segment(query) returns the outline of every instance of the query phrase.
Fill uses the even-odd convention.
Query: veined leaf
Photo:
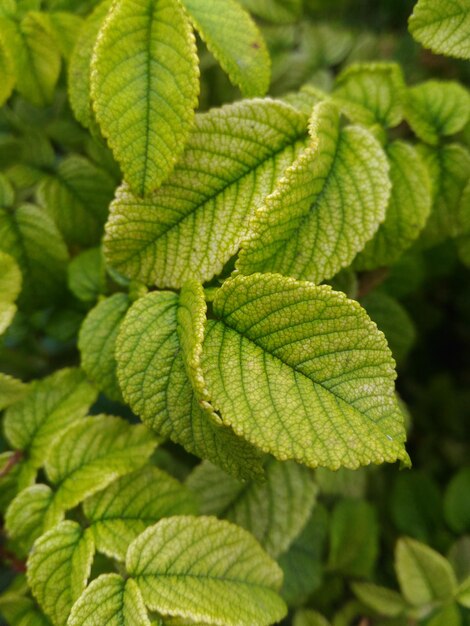
[[[219,0],[215,3],[204,0],[182,0],[182,4],[187,10],[191,20],[209,49],[229,76],[232,82],[240,87],[244,97],[264,96],[269,86],[270,74],[270,58],[263,38],[257,27],[248,14],[236,0]]]
[[[4,426],[6,437],[15,448],[26,451],[32,463],[38,468],[42,465],[56,436],[70,425],[83,417],[96,398],[97,392],[87,381],[83,373],[77,369],[64,369],[58,371],[45,379],[33,381],[29,386],[29,393],[24,398],[7,409],[4,419]]]
[[[266,200],[264,206],[258,209],[251,223],[251,232],[243,244],[237,266],[243,273],[264,272],[277,272],[318,283],[333,276],[343,267],[347,266],[373,235],[384,218],[390,192],[387,160],[377,140],[366,130],[360,127],[341,128],[339,114],[331,102],[322,102],[315,107],[311,125],[312,143],[289,169],[275,191]]]
[[[115,184],[109,174],[81,156],[72,155],[63,160],[60,164],[55,175],[46,177],[40,185],[36,192],[39,203],[45,207],[46,211],[54,220],[65,239],[69,242],[86,246],[99,243],[102,233],[103,226],[107,217],[108,207],[113,197]]]
[[[75,44],[83,22],[82,18],[69,12],[39,12],[34,11],[29,14],[42,28],[50,37],[65,60],[69,59]]]
[[[403,119],[403,102],[405,90],[405,82],[400,66],[394,63],[376,62],[378,63],[360,63],[349,66],[338,76],[333,94],[334,101],[351,120],[358,123],[368,125],[380,124],[386,128],[397,126]]]
[[[260,543],[268,553],[275,558],[287,550],[292,542],[299,534],[305,525],[315,501],[317,489],[313,479],[313,474],[307,469],[293,462],[281,463],[271,459],[266,466],[266,482],[251,481],[242,483],[228,476],[218,468],[206,462],[197,467],[190,476],[186,484],[199,496],[202,514],[213,515],[226,519],[248,530]]]
[[[431,195],[431,184],[428,171],[421,157],[414,147],[402,141],[395,141],[387,146],[385,150],[390,162],[390,176],[392,184],[391,194],[387,208],[385,219],[372,239],[365,246],[354,261],[354,267],[358,269],[372,269],[392,265],[417,238],[425,225],[430,213],[432,200]]]
[[[277,593],[282,581],[282,572],[275,562],[266,554],[248,532],[232,524],[209,517],[189,517],[181,516],[162,520],[142,533],[130,546],[127,554],[126,568],[130,576],[135,579],[142,592],[145,604],[151,609],[166,615],[176,615],[193,620],[220,626],[266,626],[282,619],[286,612],[286,607]],[[212,603],[217,597],[217,607]]]
[[[106,290],[106,271],[101,247],[94,247],[86,250],[77,255],[70,263],[67,269],[68,287],[77,298],[85,302],[93,302]]]
[[[48,456],[45,466],[46,472],[52,484],[57,486],[54,501],[55,509],[66,510],[74,507],[87,497],[104,488],[117,478],[136,470],[146,463],[156,446],[157,441],[143,425],[132,425],[120,418],[106,415],[101,415],[82,419],[56,438]]]
[[[199,89],[197,61],[194,38],[187,18],[177,0],[118,0],[113,6],[104,23],[94,50],[91,79],[91,92],[97,121],[123,171],[125,178],[135,193],[142,196],[153,192],[169,174],[182,151],[191,129]]]
[[[189,451],[222,466],[228,472],[245,478],[262,473],[259,453],[243,440],[235,436],[231,430],[217,423],[212,412],[202,408],[189,380],[182,354],[183,347],[178,332],[178,312],[180,301],[178,295],[172,292],[157,292],[148,294],[134,303],[124,319],[116,341],[117,374],[124,398],[134,412],[142,418],[144,422],[159,434],[181,444]],[[205,302],[198,301],[191,304],[196,316],[198,306],[205,312]],[[186,299],[185,308],[191,305]]]
[[[137,471],[122,477],[84,502],[83,510],[91,525],[91,530],[98,550],[117,560],[124,560],[129,544],[149,526],[154,524],[164,517],[196,513],[196,501],[189,489],[174,478],[159,469],[148,465]]]
[[[27,578],[33,593],[43,610],[51,619],[55,626],[65,626],[68,615],[73,605],[85,588],[90,572],[95,549],[90,530],[83,530],[80,525],[72,521],[64,521],[38,539],[35,543],[27,564]]]
[[[22,459],[18,460],[20,456],[18,452],[7,451],[0,454],[0,470],[2,473],[0,476],[0,510],[3,514],[16,496],[23,490],[31,486],[35,481],[37,471],[29,461]]]
[[[403,446],[405,435],[402,416],[394,395],[394,364],[384,338],[359,304],[327,286],[317,286],[276,275],[255,274],[227,280],[217,292],[213,304],[215,320],[209,320],[203,353],[203,366],[209,392],[214,406],[236,433],[281,460],[294,459],[311,467],[324,466],[334,469],[344,466],[352,468],[365,464],[408,459]]]
[[[116,374],[117,363],[115,357],[116,339],[122,322],[130,305],[128,296],[123,293],[118,293],[98,303],[96,307],[91,310],[85,319],[80,330],[78,345],[81,355],[81,364],[85,372],[110,399],[120,401],[122,397]]]
[[[202,282],[209,280],[221,271],[226,262],[237,252],[240,242],[247,232],[247,222],[253,211],[274,188],[277,181],[299,153],[305,144],[307,117],[287,105],[267,99],[241,102],[197,116],[195,129],[190,137],[186,148],[172,175],[155,194],[144,200],[137,199],[125,185],[119,190],[111,207],[111,214],[106,228],[105,251],[108,262],[120,272],[148,284],[154,283],[161,287],[179,287],[187,280],[192,278]],[[143,219],[147,227],[142,228]]]
[[[459,58],[470,59],[470,8],[466,0],[419,0],[409,21],[409,29],[414,38],[424,46],[438,53]]]
[[[302,7],[302,0],[240,0],[240,4],[254,14],[270,22],[283,24],[293,22],[300,16]]]
[[[131,579],[125,580],[117,574],[104,574],[93,580],[75,604],[67,622],[67,626],[87,626],[91,623],[95,626],[151,626],[141,593],[135,581]]]
[[[3,106],[10,96],[13,90],[16,80],[14,72],[14,65],[7,47],[2,38],[0,33],[0,75],[2,76],[2,80],[0,84],[0,106]],[[1,206],[5,206],[2,203]]]
[[[23,286],[20,296],[20,305],[29,308],[47,306],[65,290],[65,267],[68,260],[68,253],[65,245],[53,221],[35,205],[21,205],[14,214],[0,209],[0,249],[9,254],[15,259],[22,272]]]
[[[406,118],[413,131],[420,139],[429,144],[436,145],[440,142],[441,137],[455,134],[464,128],[470,116],[470,96],[467,90],[457,82],[449,81],[439,81],[431,80],[410,88],[407,93],[406,104]]]
[[[28,386],[20,380],[6,374],[0,372],[0,411],[19,400],[28,392]]]
[[[0,251],[0,266],[1,270],[0,277],[0,335],[8,328],[16,312],[16,306],[13,304],[21,290],[22,276],[21,272],[14,258],[7,254]]]

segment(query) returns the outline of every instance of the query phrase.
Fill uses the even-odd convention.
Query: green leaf
[[[0,75],[2,76],[2,80],[0,84],[0,106],[3,106],[12,93],[16,80],[14,69],[13,61],[7,47],[2,38],[0,33]],[[0,205],[4,206],[3,203]]]
[[[9,179],[4,175],[0,172],[0,207],[5,208],[10,207],[13,205],[15,198],[15,191],[12,184]]]
[[[340,109],[353,121],[357,123],[371,126],[377,123],[387,128],[397,126],[403,119],[403,100],[405,89],[404,78],[400,67],[397,63],[378,62],[376,63],[359,63],[348,66],[337,78],[333,95],[333,99]]]
[[[240,0],[240,4],[254,14],[270,22],[283,24],[295,21],[301,14],[302,4],[302,0]]]
[[[20,305],[29,308],[50,306],[51,302],[63,293],[65,286],[65,267],[68,260],[68,253],[65,245],[53,221],[39,208],[30,204],[20,206],[14,214],[0,209],[0,249],[9,254],[15,259],[22,272],[23,288],[20,297]]]
[[[207,0],[182,0],[182,4],[187,10],[191,20],[209,49],[227,73],[231,81],[240,87],[244,97],[263,96],[268,89],[270,78],[270,58],[263,38],[257,27],[248,14],[236,0],[220,0],[216,3],[207,2]]]
[[[29,384],[29,393],[24,398],[7,409],[4,419],[4,426],[6,437],[15,448],[26,451],[32,463],[37,467],[41,466],[49,453],[50,447],[55,438],[70,425],[79,420],[86,414],[90,405],[95,401],[97,393],[94,388],[87,382],[83,373],[77,369],[62,369],[41,380],[36,380]]]
[[[16,80],[16,88],[23,97],[36,106],[44,106],[51,103],[60,71],[60,53],[51,37],[46,33],[34,16],[31,12],[19,23],[10,19],[0,17],[0,28],[2,41],[12,61]]]
[[[470,504],[468,496],[470,492],[470,468],[463,468],[453,477],[448,486],[445,494],[444,503],[444,512],[447,523],[455,532],[461,534],[470,530]]]
[[[55,509],[66,510],[74,507],[87,497],[108,486],[113,480],[138,469],[146,463],[156,446],[157,441],[143,425],[132,425],[120,418],[106,415],[100,415],[82,419],[56,438],[48,456],[45,467],[48,478],[57,488],[54,501]]]
[[[456,598],[459,604],[468,609],[470,609],[470,576],[468,576],[460,585],[457,591]]]
[[[406,117],[407,121],[418,138],[432,145],[436,145],[440,142],[441,137],[456,134],[464,128],[470,116],[470,96],[467,90],[457,82],[431,80],[408,89],[406,101]]]
[[[133,579],[123,580],[121,576],[112,573],[102,575],[91,583],[75,604],[67,622],[67,626],[89,626],[91,622],[95,626],[151,626],[142,598],[142,594]]]
[[[340,115],[330,102],[322,102],[315,107],[311,125],[312,143],[290,168],[277,188],[256,213],[251,224],[252,231],[242,246],[237,266],[243,273],[264,272],[277,272],[318,283],[333,276],[343,267],[347,266],[373,235],[384,218],[390,192],[387,160],[377,140],[363,127],[340,127]]]
[[[145,423],[159,434],[181,444],[190,452],[220,465],[229,473],[246,478],[262,472],[259,453],[242,440],[236,437],[231,430],[219,424],[220,418],[214,416],[213,412],[202,408],[189,380],[182,353],[182,346],[178,331],[178,314],[180,299],[174,292],[152,292],[136,301],[127,314],[121,326],[116,342],[117,374],[124,398],[133,410]],[[200,301],[193,303],[196,313],[199,306],[205,313],[205,303]]]
[[[227,280],[216,293],[213,309],[216,320],[209,320],[203,354],[203,366],[209,391],[215,408],[221,412],[224,421],[238,434],[281,460],[293,459],[312,467],[323,466],[336,469],[342,466],[356,468],[360,465],[408,458],[403,446],[405,436],[402,416],[394,395],[394,378],[393,361],[383,336],[358,304],[327,286],[318,286],[275,275],[257,274]]]
[[[21,454],[17,452],[7,451],[0,454],[0,510],[3,514],[14,498],[24,489],[30,486],[34,483],[36,476],[36,470],[29,461],[21,459]]]
[[[6,619],[9,626],[51,626],[49,619],[42,613],[34,602],[29,598],[13,592],[7,593],[0,595],[0,614]]]
[[[106,229],[105,251],[108,262],[120,272],[148,284],[154,283],[161,287],[179,287],[187,280],[193,278],[203,282],[220,273],[228,260],[236,253],[247,230],[247,222],[253,211],[274,188],[276,183],[304,146],[306,131],[306,117],[288,105],[270,100],[253,100],[234,104],[196,116],[196,128],[190,137],[186,148],[172,175],[155,194],[144,200],[137,199],[124,185],[117,193]],[[147,225],[142,230],[142,220]]]
[[[458,606],[454,603],[445,606],[434,613],[430,619],[426,622],[426,626],[462,626],[462,620],[460,612]]]
[[[125,179],[136,194],[142,196],[153,192],[169,174],[182,151],[192,126],[199,87],[196,50],[191,28],[182,8],[176,0],[118,0],[113,6],[100,32],[92,60],[91,91],[97,121],[123,171]]]
[[[454,572],[450,564],[444,557],[428,546],[410,538],[402,538],[397,543],[395,557],[395,568],[402,593],[408,602],[415,606],[421,606],[437,600],[442,601],[450,600],[454,595],[457,585]]]
[[[430,48],[433,52],[459,58],[470,59],[470,8],[465,0],[419,0],[409,21],[409,29],[414,38],[425,47]]]
[[[69,100],[73,113],[78,121],[87,128],[94,128],[95,122],[92,110],[90,90],[90,68],[94,46],[99,32],[112,4],[112,0],[104,0],[97,5],[84,22],[71,55],[70,60],[67,79]]]
[[[360,601],[380,615],[391,617],[395,617],[403,613],[407,607],[406,603],[400,594],[393,590],[370,583],[362,582],[355,582],[350,585],[354,593]]]
[[[81,365],[89,377],[110,399],[120,401],[122,397],[116,374],[117,363],[115,357],[116,340],[119,330],[130,304],[128,296],[122,293],[118,293],[99,302],[89,313],[82,324],[79,336],[78,345],[81,355]]]
[[[0,410],[2,410],[21,399],[28,391],[28,386],[18,379],[0,372]]]
[[[32,12],[30,14],[41,26],[51,39],[65,60],[69,59],[77,39],[80,30],[82,26],[83,20],[78,16],[71,13],[63,12]]]
[[[67,269],[68,279],[68,287],[77,298],[85,302],[93,302],[106,290],[106,270],[101,248],[91,248],[80,253],[72,260]]]
[[[21,290],[22,276],[21,272],[14,258],[6,253],[0,251],[0,266],[2,269],[0,276],[0,335],[6,330],[12,321],[16,311],[16,306],[13,304]]]
[[[190,491],[175,479],[164,472],[152,466],[144,466],[142,469],[122,477],[112,483],[106,488],[85,501],[82,508],[91,525],[91,529],[97,549],[109,556],[118,560],[124,560],[128,546],[141,532],[164,517],[195,513],[196,509],[195,500]]]
[[[367,502],[355,499],[343,499],[335,507],[331,515],[330,528],[330,550],[328,564],[330,568],[347,576],[362,577],[369,577],[374,567],[378,552],[379,531],[375,509]]]
[[[113,197],[115,185],[114,181],[108,173],[81,156],[71,155],[61,161],[55,174],[44,178],[36,192],[38,201],[54,220],[67,242],[87,246],[99,243],[102,234],[103,226],[107,219],[108,207]]]
[[[406,249],[410,247],[423,229],[430,214],[432,201],[431,194],[431,184],[428,171],[421,157],[414,147],[402,141],[394,141],[385,148],[390,164],[390,177],[392,184],[391,194],[386,211],[385,219],[372,239],[365,246],[354,261],[354,267],[359,270],[372,269],[391,265],[397,261]]]
[[[366,498],[368,478],[366,469],[362,468],[355,470],[344,468],[333,471],[323,468],[318,468],[315,472],[315,479],[322,495],[331,496],[340,496],[354,498]]]
[[[12,303],[2,302],[0,300],[0,335],[5,332],[12,322],[15,316],[17,310],[17,306]]]
[[[65,626],[68,615],[74,603],[84,590],[90,573],[94,552],[94,546],[90,530],[83,530],[80,525],[72,521],[64,521],[38,539],[35,543],[27,564],[27,578],[33,593],[43,610],[51,619],[55,626]]]
[[[317,612],[309,609],[304,609],[295,613],[293,621],[293,626],[331,626],[327,619]]]
[[[286,607],[276,592],[282,583],[282,572],[275,562],[264,552],[248,532],[232,524],[209,517],[186,517],[182,516],[162,520],[142,533],[130,546],[127,555],[126,568],[130,576],[135,578],[148,608],[166,615],[176,615],[217,625],[232,626],[266,626],[282,619],[286,613]],[[217,597],[217,606],[212,605]]]

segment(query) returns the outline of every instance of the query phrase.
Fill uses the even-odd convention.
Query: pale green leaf
[[[459,604],[468,609],[470,609],[470,576],[468,576],[460,585],[457,591],[456,598]]]
[[[244,97],[264,96],[269,86],[270,74],[270,59],[264,40],[256,25],[247,13],[236,0],[218,0],[215,4],[205,0],[182,0],[182,4],[187,10],[191,20],[209,49],[227,73],[232,82],[240,87]]]
[[[159,434],[181,444],[190,452],[220,465],[229,473],[247,478],[262,471],[259,454],[243,440],[235,436],[231,430],[218,424],[213,413],[201,407],[188,377],[178,331],[178,311],[180,304],[178,294],[164,291],[151,293],[136,301],[127,314],[122,324],[116,342],[117,374],[124,398],[134,412],[142,418],[145,423]]]
[[[103,574],[90,584],[74,605],[66,626],[151,626],[139,588],[132,579],[125,580],[117,574]]]
[[[106,290],[106,270],[101,248],[97,247],[91,248],[80,253],[72,260],[67,269],[68,287],[77,298],[85,302],[93,302]]]
[[[354,470],[343,468],[333,471],[323,468],[318,468],[315,472],[315,479],[322,495],[333,496],[337,497],[340,496],[354,498],[363,498],[366,496],[367,484],[367,472],[366,468],[361,468]]]
[[[4,419],[4,427],[6,436],[10,443],[17,449],[27,451],[28,456],[36,467],[40,467],[44,461],[56,436],[73,423],[79,420],[87,413],[88,409],[95,399],[97,394],[95,390],[85,378],[84,374],[79,369],[65,369],[57,371],[45,379],[32,381],[29,386],[29,393],[24,398],[7,409]]]
[[[303,609],[295,613],[293,620],[293,626],[331,626],[327,619],[317,612],[309,609]]]
[[[360,63],[349,66],[337,77],[333,94],[333,99],[338,106],[351,120],[360,124],[369,125],[379,124],[387,128],[397,126],[403,119],[403,102],[405,90],[405,83],[401,68],[398,64],[386,62],[378,62],[376,63]]]
[[[462,582],[463,581],[470,576],[470,535],[463,535],[452,544],[447,554],[447,557],[453,568],[456,573],[457,579]]]
[[[95,123],[91,105],[90,86],[90,68],[93,51],[98,34],[112,4],[112,0],[104,0],[98,4],[86,19],[79,34],[70,58],[67,80],[69,101],[73,112],[78,121],[87,128],[93,127]]]
[[[268,21],[281,24],[293,22],[300,16],[302,7],[302,0],[240,0],[240,4],[254,14]]]
[[[390,177],[392,184],[391,194],[386,211],[385,219],[372,239],[365,246],[354,261],[354,267],[360,270],[369,269],[391,265],[412,245],[424,227],[431,211],[431,184],[428,171],[419,154],[411,145],[401,141],[395,141],[387,146],[385,150],[390,164]]]
[[[405,435],[402,416],[394,395],[394,364],[384,338],[359,304],[326,286],[319,286],[276,275],[256,274],[227,280],[217,292],[213,305],[215,320],[209,320],[203,355],[203,367],[213,404],[236,433],[281,460],[293,459],[313,467],[324,466],[334,469],[344,466],[352,468],[371,463],[391,462],[408,458],[403,446]]]
[[[93,382],[111,399],[120,401],[122,397],[116,374],[115,348],[117,335],[130,303],[127,294],[117,293],[99,303],[89,312],[80,329],[78,344],[81,355],[81,364],[84,370]]]
[[[82,18],[72,13],[62,12],[31,12],[30,15],[39,23],[42,28],[50,37],[65,60],[69,59],[75,44],[83,22]]]
[[[142,533],[130,546],[127,554],[126,568],[130,576],[134,578],[141,589],[145,604],[151,609],[166,615],[175,615],[220,626],[266,626],[282,619],[286,613],[286,607],[276,592],[282,583],[282,572],[275,562],[266,554],[248,532],[232,524],[209,517],[191,517],[182,516],[162,520]]]
[[[311,127],[312,143],[289,169],[275,191],[266,200],[264,206],[258,209],[251,223],[251,232],[242,246],[237,266],[243,273],[264,272],[277,272],[318,283],[333,276],[343,267],[348,265],[371,237],[384,219],[390,192],[389,167],[384,152],[375,138],[365,128],[352,126],[341,128],[338,111],[329,101],[315,106]]]
[[[187,482],[188,486],[199,496],[202,514],[213,515],[226,519],[248,530],[260,543],[268,553],[275,558],[287,550],[292,542],[305,526],[315,501],[317,489],[313,481],[313,475],[309,470],[293,462],[281,463],[271,459],[265,467],[266,477],[265,482],[247,481],[242,483],[228,476],[218,468],[208,463],[204,463],[194,470]]]
[[[464,128],[470,116],[470,96],[467,90],[457,82],[431,80],[410,88],[407,93],[406,104],[406,119],[417,137],[429,144],[436,145],[440,142],[441,137],[455,134]]]
[[[161,287],[180,287],[184,281],[193,278],[203,282],[220,273],[228,260],[236,253],[247,230],[247,222],[253,211],[274,188],[276,183],[301,150],[305,144],[307,117],[287,105],[267,99],[241,102],[197,116],[196,125],[185,150],[172,175],[155,194],[144,200],[137,199],[125,185],[120,189],[111,207],[111,215],[106,228],[105,251],[109,263],[123,274],[149,284],[155,283]]]
[[[27,578],[33,594],[46,614],[50,617],[55,626],[65,626],[68,615],[73,605],[85,588],[90,572],[95,548],[90,530],[83,530],[80,525],[72,521],[64,521],[38,539],[35,543],[27,563]]]
[[[65,285],[65,267],[68,260],[68,252],[59,232],[54,223],[42,210],[33,205],[22,205],[13,214],[0,209],[0,249],[9,254],[15,259],[22,272],[23,288],[20,297],[20,304],[28,308],[37,307],[46,307],[64,291]]]
[[[450,600],[454,595],[457,585],[455,575],[449,562],[441,555],[426,545],[410,538],[405,538],[398,541],[395,554],[395,565],[397,576],[403,595],[410,604],[417,606],[425,605],[437,600],[443,601]]]
[[[12,322],[15,316],[17,309],[16,305],[12,303],[6,303],[0,301],[0,335],[4,333],[8,328]]]
[[[94,109],[98,123],[124,173],[124,177],[135,193],[142,196],[153,192],[169,174],[182,151],[192,126],[199,87],[197,61],[194,38],[187,18],[178,0],[118,0],[113,6],[101,29],[93,54],[91,81],[91,91]]]
[[[10,96],[13,90],[16,80],[13,61],[12,62],[11,54],[8,49],[2,38],[2,34],[0,34],[0,75],[2,79],[0,83],[0,106],[3,106]],[[2,202],[1,206],[4,206]]]
[[[4,174],[0,173],[0,207],[5,208],[12,206],[14,202],[15,198],[15,191],[12,184],[8,178]]]
[[[426,626],[462,626],[462,619],[461,614],[458,607],[455,603],[451,603],[437,610],[432,616],[426,623]]]
[[[28,386],[18,379],[0,372],[0,411],[19,400],[28,392]]]
[[[35,467],[27,460],[21,459],[21,454],[17,451],[7,451],[0,454],[0,510],[3,514],[14,498],[24,489],[31,486],[35,482],[37,471]]]
[[[372,609],[380,615],[391,617],[395,617],[403,613],[407,607],[406,603],[400,594],[393,590],[370,583],[362,582],[354,582],[351,586],[353,591],[359,600]]]
[[[109,174],[81,156],[72,155],[61,161],[55,174],[44,178],[36,192],[38,203],[45,207],[46,212],[52,217],[65,238],[68,242],[88,246],[99,243],[102,234],[103,226],[107,218],[109,204],[113,198],[115,183]]]
[[[459,58],[470,59],[470,7],[467,0],[419,0],[409,21],[409,29],[414,38],[425,47],[430,49],[434,52]]]
[[[21,272],[14,258],[8,254],[0,251],[0,301],[7,303],[8,302],[14,302],[17,298],[21,290],[22,277]]]
[[[468,495],[470,492],[470,468],[467,467],[462,469],[453,477],[448,486],[445,494],[444,503],[444,512],[447,523],[455,532],[461,534],[470,530],[470,501]]]
[[[154,524],[162,518],[176,515],[196,513],[195,499],[188,489],[171,476],[153,466],[144,466],[142,469],[122,477],[112,483],[106,488],[85,501],[83,505],[84,513],[89,521],[97,549],[113,558],[124,561],[128,545],[147,527]]]
[[[45,466],[48,478],[57,488],[54,500],[55,508],[65,510],[72,508],[89,496],[104,488],[117,478],[134,471],[144,465],[156,447],[156,440],[144,425],[132,425],[120,418],[106,415],[100,415],[82,419],[56,438],[50,450]]]

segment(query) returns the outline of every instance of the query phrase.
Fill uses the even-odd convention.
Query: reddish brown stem
[[[0,470],[0,478],[2,478],[8,474],[14,467],[18,463],[22,460],[23,456],[22,451],[16,450],[11,456]]]

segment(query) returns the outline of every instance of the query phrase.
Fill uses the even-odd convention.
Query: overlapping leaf
[[[83,20],[79,16],[69,12],[38,12],[34,11],[29,14],[32,17],[51,39],[66,61],[69,59],[76,42]]]
[[[106,270],[101,248],[97,247],[83,251],[74,258],[68,266],[67,271],[68,287],[77,298],[86,302],[94,301],[105,291],[106,285]]]
[[[384,218],[390,192],[389,169],[386,157],[376,139],[362,127],[340,127],[340,118],[336,107],[328,101],[315,106],[311,128],[312,144],[287,171],[286,175],[273,193],[256,213],[251,223],[251,232],[243,244],[237,266],[243,273],[264,272],[276,272],[318,283],[333,276],[343,267],[349,264],[357,253],[372,236]]]
[[[125,275],[149,284],[154,283],[161,287],[180,287],[184,281],[192,278],[205,282],[220,272],[225,264],[237,251],[241,240],[247,232],[247,222],[253,211],[274,188],[277,181],[299,153],[305,143],[306,117],[288,105],[270,100],[255,100],[238,103],[198,116],[195,129],[190,137],[185,151],[170,179],[154,194],[141,201],[124,186],[118,191],[106,229],[105,248],[107,258],[112,266]]]
[[[15,260],[9,255],[0,251],[0,266],[1,270],[0,279],[0,335],[4,332],[11,322],[16,312],[16,306],[14,302],[18,296],[21,290],[22,277],[21,272]]]
[[[0,410],[4,409],[18,400],[20,400],[28,391],[28,387],[20,380],[6,374],[0,372]]]
[[[2,81],[0,84],[0,106],[3,106],[10,96],[13,90],[15,82],[14,68],[13,63],[7,48],[0,34],[0,74],[2,77]]]
[[[470,59],[470,8],[466,0],[419,0],[409,21],[409,29],[414,38],[424,46],[438,53],[460,58]]]

